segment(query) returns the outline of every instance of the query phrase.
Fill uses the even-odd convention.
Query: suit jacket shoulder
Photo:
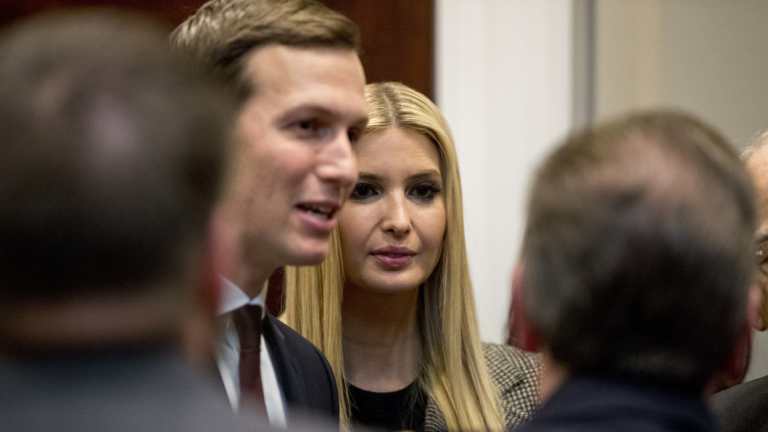
[[[501,406],[507,427],[511,427],[521,424],[530,416],[537,404],[540,372],[540,361],[537,355],[528,353],[510,346],[485,343],[483,347],[483,352],[489,374],[499,393]],[[443,415],[432,400],[428,400],[425,415],[425,431],[444,431],[448,429]]]
[[[288,410],[328,417],[338,422],[338,396],[335,379],[329,364],[321,352],[307,340],[272,315],[267,315],[264,325],[263,334],[270,351],[279,385],[283,393]]]
[[[720,419],[722,432],[759,432],[768,431],[768,377],[764,377],[729,388],[714,395],[712,399],[712,408]]]
[[[495,344],[484,344],[483,349],[489,373],[499,390],[505,423],[509,427],[520,424],[528,418],[538,404],[538,393],[540,381],[541,366],[539,357],[534,354],[528,353],[512,346]]]

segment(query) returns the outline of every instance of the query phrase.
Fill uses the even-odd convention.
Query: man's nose
[[[327,146],[322,155],[322,159],[317,170],[318,175],[322,180],[337,184],[345,190],[351,187],[357,179],[357,169],[356,158],[352,150],[351,142],[346,132],[340,134]]]

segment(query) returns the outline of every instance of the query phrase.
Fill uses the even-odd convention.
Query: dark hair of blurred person
[[[198,313],[197,293],[216,260],[208,248],[208,219],[223,183],[234,100],[223,87],[171,52],[167,45],[167,30],[143,18],[114,11],[83,11],[38,16],[9,27],[0,37],[0,223],[0,381],[3,391],[0,419],[7,430],[231,430],[236,426],[228,406],[219,402],[217,391],[182,361],[180,350],[188,318]]]
[[[549,430],[556,425],[566,430],[629,430],[630,425],[644,424],[643,430],[715,430],[715,424],[703,400],[706,386],[733,354],[738,336],[747,325],[746,313],[747,293],[754,267],[753,238],[755,211],[751,184],[734,149],[713,128],[683,113],[657,111],[631,115],[573,135],[561,145],[539,167],[532,185],[522,255],[522,276],[516,289],[522,291],[524,323],[522,346],[542,349],[545,366],[542,389],[547,400],[523,431]]]

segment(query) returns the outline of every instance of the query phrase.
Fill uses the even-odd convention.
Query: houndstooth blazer
[[[527,419],[537,404],[540,373],[540,362],[537,356],[507,345],[489,344],[483,344],[484,355],[490,375],[500,392],[500,400],[507,428],[511,428],[520,424]],[[445,420],[434,401],[428,399],[425,414],[424,432],[436,432],[447,431]]]

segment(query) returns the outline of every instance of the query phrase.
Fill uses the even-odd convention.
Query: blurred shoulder
[[[712,397],[711,404],[713,410],[720,420],[723,432],[757,431],[763,431],[768,430],[768,412],[765,408],[768,403],[768,377],[764,377],[737,385],[717,393]]]

